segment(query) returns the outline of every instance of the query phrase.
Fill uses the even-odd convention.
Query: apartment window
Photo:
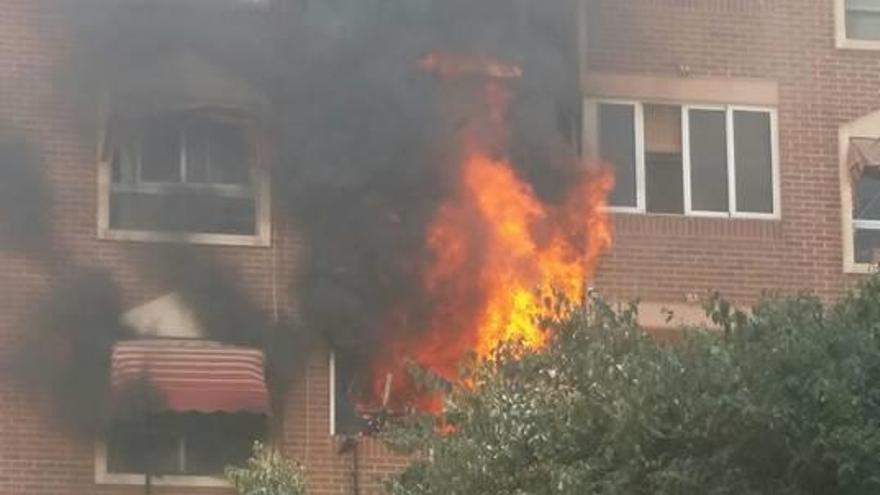
[[[241,413],[237,414],[227,414],[175,413],[169,412],[132,420],[121,420],[114,423],[107,434],[106,457],[107,472],[111,474],[139,474],[148,473],[158,475],[212,476],[222,474],[227,465],[242,465],[250,455],[253,441],[265,439],[266,417],[262,415]]]
[[[112,119],[107,132],[105,159],[109,181],[105,213],[102,217],[102,226],[106,231],[120,233],[159,233],[166,237],[185,238],[180,234],[217,235],[233,239],[265,237],[265,191],[255,165],[255,153],[245,120],[240,116],[228,112],[200,110],[170,113],[131,119]]]
[[[880,261],[880,140],[873,138],[850,138],[848,149],[848,160],[852,198],[852,231],[854,252],[853,261],[858,264],[868,264],[877,265]]]
[[[331,435],[354,435],[362,433],[368,429],[368,421],[358,412],[356,402],[358,394],[358,387],[365,385],[359,378],[358,369],[355,361],[350,354],[337,350],[330,355],[330,374],[332,383],[330,400],[331,422]]]
[[[847,39],[855,40],[874,41],[880,41],[880,1],[876,0],[837,0],[844,2],[845,35]]]
[[[775,157],[775,121],[773,110],[747,107],[650,104],[635,102],[598,102],[593,107],[597,134],[596,143],[599,156],[615,168],[616,182],[609,203],[615,210],[644,213],[771,218],[778,215],[777,164]]]

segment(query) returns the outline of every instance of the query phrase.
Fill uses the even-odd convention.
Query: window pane
[[[725,212],[729,211],[726,131],[726,119],[725,112],[721,110],[689,110],[689,129],[691,164],[691,189],[692,209],[696,211],[704,211]]]
[[[876,175],[870,171],[866,171],[860,179],[855,192],[856,196],[853,202],[853,218],[863,220],[880,220],[880,176]]]
[[[855,262],[860,263],[871,263],[873,264],[880,263],[880,230],[870,229],[859,229],[855,229],[854,256]]]
[[[185,144],[186,182],[195,183],[210,183],[209,166],[210,160],[209,153],[210,137],[209,130],[203,125],[191,125],[186,127],[184,135]]]
[[[110,227],[119,229],[170,232],[181,232],[256,235],[256,205],[253,197],[230,197],[217,194],[211,191],[182,191],[157,193],[137,192],[113,192],[111,198]]]
[[[180,170],[180,132],[178,127],[164,119],[157,119],[147,124],[143,130],[141,145],[141,180],[148,182],[177,182],[181,181]]]
[[[211,162],[212,182],[226,184],[236,184],[245,185],[250,183],[250,162],[248,158],[248,149],[244,129],[238,125],[218,123],[211,128],[211,151],[210,156]]]
[[[684,212],[683,197],[682,145],[681,126],[681,107],[664,105],[645,105],[645,133],[646,211],[660,213],[676,213],[680,214]]]
[[[734,111],[734,143],[736,174],[736,210],[742,212],[765,213],[773,213],[773,189],[771,123],[769,112]]]
[[[619,104],[598,104],[598,118],[599,150],[601,158],[613,164],[615,171],[615,187],[608,202],[613,206],[637,207],[636,177],[635,135],[634,116],[635,109],[633,105]]]
[[[861,0],[847,0],[846,27],[847,37],[852,39],[873,40],[880,40],[880,5],[877,1]]]

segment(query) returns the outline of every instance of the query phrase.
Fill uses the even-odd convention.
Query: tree
[[[302,466],[287,459],[279,452],[256,442],[253,447],[253,455],[247,462],[246,467],[227,467],[225,474],[227,478],[240,495],[303,495],[305,491],[305,476]]]
[[[438,421],[427,417],[408,417],[390,430],[387,437],[396,445],[423,453],[418,461],[389,483],[394,495],[551,494],[655,495],[676,494],[799,495],[880,493],[880,281],[874,279],[830,307],[808,295],[763,300],[747,315],[714,296],[706,307],[718,328],[687,328],[681,342],[670,344],[656,341],[637,325],[637,306],[614,308],[598,299],[553,325],[551,342],[541,353],[524,352],[513,345],[500,350],[494,360],[471,367],[464,385],[453,386],[447,398],[447,411]]]

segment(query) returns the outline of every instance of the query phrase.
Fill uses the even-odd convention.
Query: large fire
[[[542,317],[559,316],[558,300],[581,301],[600,254],[610,244],[611,234],[603,206],[614,179],[605,171],[584,166],[576,183],[572,184],[563,200],[553,204],[544,203],[508,160],[487,150],[491,146],[466,137],[456,182],[456,191],[438,210],[429,228],[426,242],[433,259],[423,272],[422,286],[432,301],[426,327],[417,332],[408,332],[409,316],[406,307],[388,316],[388,350],[373,363],[370,396],[364,407],[397,410],[413,407],[434,412],[442,409],[442,397],[415,387],[407,370],[412,364],[448,380],[456,381],[463,358],[470,355],[487,360],[502,343],[515,340],[534,350],[543,346],[549,336],[539,323]],[[503,126],[508,96],[501,81],[522,75],[518,67],[480,58],[462,58],[433,54],[420,61],[420,67],[445,77],[480,74],[486,79],[487,120],[491,126]]]

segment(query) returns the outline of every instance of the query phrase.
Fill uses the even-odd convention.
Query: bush
[[[253,448],[253,453],[245,468],[231,466],[226,468],[225,475],[240,495],[301,495],[305,493],[305,478],[303,468],[298,464],[288,460],[279,452],[256,442]]]
[[[470,387],[453,387],[441,428],[430,417],[410,417],[387,434],[397,445],[419,450],[425,455],[389,484],[395,495],[474,494],[735,495],[880,494],[880,282],[873,280],[831,307],[810,296],[765,300],[746,315],[715,297],[706,306],[720,329],[690,328],[680,343],[659,344],[636,324],[637,307],[612,308],[598,299],[555,325],[550,345],[543,352],[522,354],[513,346],[499,351],[496,360],[471,369]]]

